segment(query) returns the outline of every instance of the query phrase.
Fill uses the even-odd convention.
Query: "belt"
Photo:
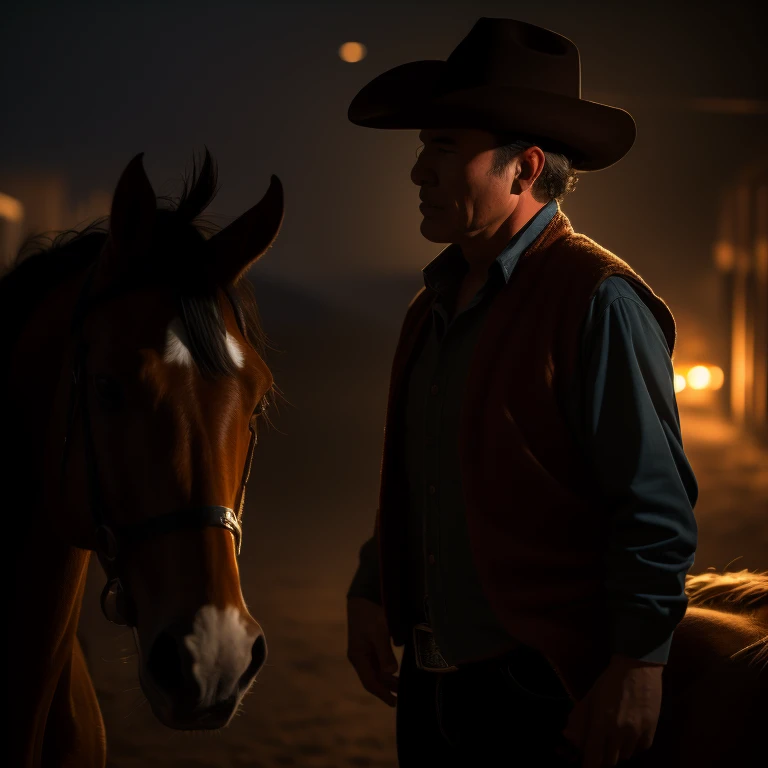
[[[433,628],[427,623],[420,623],[413,626],[413,641],[415,662],[418,669],[429,672],[438,673],[445,673],[457,671],[458,667],[450,664],[445,660],[435,640]]]

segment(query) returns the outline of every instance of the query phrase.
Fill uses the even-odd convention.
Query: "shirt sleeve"
[[[583,340],[586,450],[610,521],[609,541],[605,557],[605,584],[609,605],[613,652],[659,664],[667,661],[674,629],[686,611],[685,576],[693,563],[697,540],[697,525],[693,513],[698,494],[697,482],[683,449],[671,359],[665,337],[651,311],[623,278],[608,278],[596,295]]]
[[[347,598],[354,597],[362,597],[381,605],[382,601],[379,571],[379,554],[377,538],[375,534],[362,545],[359,555],[359,564],[347,593]]]

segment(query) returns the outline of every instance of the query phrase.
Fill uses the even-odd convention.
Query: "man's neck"
[[[538,202],[532,199],[521,201],[511,213],[497,225],[492,225],[481,230],[468,234],[456,243],[461,249],[463,255],[469,266],[470,274],[484,275],[509,242],[546,204]]]

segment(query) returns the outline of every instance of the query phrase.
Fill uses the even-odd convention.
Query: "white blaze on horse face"
[[[180,319],[176,317],[171,322],[166,331],[166,342],[164,354],[164,359],[166,363],[179,365],[185,367],[192,367],[194,363],[186,330]],[[228,331],[225,338],[225,345],[229,355],[236,367],[243,368],[245,357],[241,345]]]
[[[176,364],[185,367],[191,367],[194,362],[192,355],[189,348],[189,343],[185,328],[179,318],[174,318],[169,325],[166,332],[166,343],[164,357],[165,362],[171,364]]]
[[[200,687],[200,699],[199,706],[208,707],[231,696],[251,662],[255,637],[249,633],[248,628],[239,611],[231,606],[220,609],[212,605],[207,605],[199,609],[194,620],[193,633],[185,637],[184,642],[193,659],[192,671]]]
[[[238,341],[227,331],[226,338],[226,346],[230,356],[237,368],[242,368],[244,364],[244,353]]]

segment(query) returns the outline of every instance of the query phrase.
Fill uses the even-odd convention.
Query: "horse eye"
[[[122,390],[120,384],[115,378],[104,376],[94,376],[93,383],[97,396],[107,405],[111,407],[116,407],[122,404]]]
[[[255,425],[259,418],[265,413],[266,407],[262,399],[256,406],[251,415],[250,419],[250,423],[252,427]]]

